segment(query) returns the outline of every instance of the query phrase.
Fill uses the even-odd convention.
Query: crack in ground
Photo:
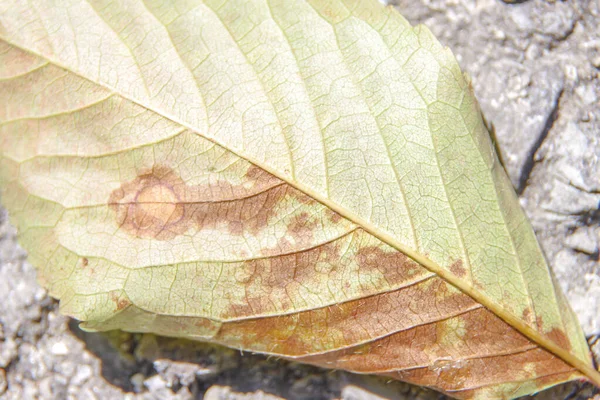
[[[558,118],[558,113],[560,106],[560,101],[564,92],[564,87],[559,90],[552,108],[544,124],[544,126],[540,134],[527,155],[525,163],[523,165],[516,190],[518,195],[521,196],[528,184],[528,182],[534,167],[537,162],[535,156],[537,152],[547,137],[553,127],[555,122]]]

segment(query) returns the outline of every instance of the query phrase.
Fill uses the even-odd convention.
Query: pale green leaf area
[[[457,398],[511,398],[531,393],[579,377],[600,382],[579,324],[552,276],[534,234],[495,151],[471,87],[452,54],[423,26],[412,27],[398,12],[373,0],[211,0],[41,1],[5,0],[0,5],[0,186],[4,203],[43,285],[60,301],[62,312],[82,321],[84,330],[120,329],[196,339],[333,368],[383,375],[434,388]]]

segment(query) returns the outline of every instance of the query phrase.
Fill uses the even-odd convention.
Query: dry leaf
[[[442,48],[425,27],[412,28],[397,12],[372,0],[39,1],[5,0],[0,6],[0,180],[7,208],[42,282],[61,303],[61,311],[82,321],[87,330],[121,329],[197,339],[328,367],[388,376],[432,388],[459,398],[506,398],[528,394],[567,380],[585,377],[600,383],[576,318],[553,279],[531,227],[498,160],[471,89],[449,50]]]

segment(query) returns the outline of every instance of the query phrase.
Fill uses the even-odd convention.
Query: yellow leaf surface
[[[373,0],[205,0],[41,1],[5,0],[0,6],[0,180],[3,199],[41,281],[60,302],[62,312],[83,321],[82,328],[93,330],[119,329],[191,338],[332,368],[386,376],[430,387],[458,398],[508,398],[529,394],[564,381],[584,377],[600,383],[579,324],[552,276],[531,227],[500,164],[468,82],[453,57],[424,27],[411,27],[396,11]]]

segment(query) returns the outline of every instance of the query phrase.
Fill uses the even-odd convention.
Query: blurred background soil
[[[453,50],[463,69],[469,73],[486,118],[494,127],[506,168],[528,214],[560,284],[578,315],[598,361],[600,353],[600,273],[599,252],[600,230],[600,0],[543,1],[457,0],[397,0],[391,1],[410,22],[426,24],[442,42]],[[35,281],[35,270],[26,262],[26,253],[17,245],[15,229],[8,223],[6,210],[0,208],[0,399],[204,399],[209,400],[266,399],[444,399],[439,393],[405,384],[310,367],[204,344],[153,336],[115,332],[105,335],[81,332],[74,321],[59,315],[57,305]],[[538,399],[600,399],[599,392],[590,385],[577,382],[558,386],[534,397]]]

